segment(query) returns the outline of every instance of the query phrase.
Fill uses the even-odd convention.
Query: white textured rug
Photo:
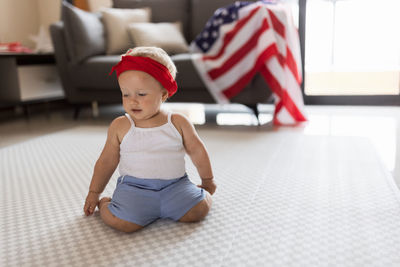
[[[222,129],[199,131],[210,153],[218,186],[213,208],[206,220],[193,224],[176,223],[168,220],[161,220],[138,232],[131,234],[119,233],[102,223],[98,213],[88,218],[83,215],[82,207],[90,181],[94,164],[105,141],[106,127],[82,127],[45,136],[23,143],[0,149],[0,266],[233,266],[374,266],[391,267],[400,266],[400,194],[389,173],[380,162],[372,146],[367,139],[343,137],[305,136],[301,134],[259,131],[238,131]],[[192,164],[188,163],[188,172],[194,182],[200,182]],[[104,195],[111,195],[117,178],[115,174],[106,189]]]

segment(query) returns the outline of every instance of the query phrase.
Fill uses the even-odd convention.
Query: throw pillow
[[[62,18],[65,28],[65,36],[67,45],[68,55],[74,63],[80,62],[89,57],[105,53],[104,29],[99,15],[84,11],[64,1],[62,3]]]
[[[184,53],[189,51],[188,45],[182,33],[181,25],[178,21],[177,23],[134,23],[129,25],[128,28],[129,34],[136,46],[154,46],[159,47],[163,49],[169,54],[173,54]]]
[[[109,54],[117,54],[125,52],[134,45],[131,41],[128,34],[127,26],[132,23],[137,22],[149,22],[151,17],[151,12],[150,8],[130,9],[106,8],[108,9],[102,9],[101,12],[103,16],[103,20],[106,31],[106,40],[107,44],[106,53]]]

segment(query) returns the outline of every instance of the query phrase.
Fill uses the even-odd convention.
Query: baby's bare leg
[[[115,216],[109,211],[108,206],[110,204],[111,198],[107,197],[105,197],[100,200],[99,205],[100,215],[102,219],[105,223],[111,227],[120,231],[121,231],[129,233],[136,231],[144,227],[121,219]]]
[[[196,205],[192,208],[183,216],[178,220],[181,222],[196,222],[201,220],[205,218],[211,208],[212,203],[212,199],[210,194],[206,191],[205,190],[206,196],[206,197]]]

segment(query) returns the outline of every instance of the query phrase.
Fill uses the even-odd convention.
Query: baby
[[[160,218],[168,218],[182,222],[194,222],[202,220],[209,212],[212,202],[211,196],[216,189],[209,157],[205,147],[192,125],[186,117],[177,113],[165,112],[160,109],[161,105],[165,100],[177,92],[176,75],[176,67],[165,51],[155,47],[139,47],[129,50],[122,58],[118,64],[113,67],[110,74],[115,71],[122,94],[123,106],[126,114],[113,120],[109,127],[106,142],[102,152],[95,165],[94,172],[84,206],[84,211],[87,216],[92,215],[97,205],[102,219],[107,225],[124,232],[133,232],[138,230]],[[197,169],[202,181],[201,185],[196,185],[191,182],[186,174],[184,157],[186,151]],[[120,174],[112,198],[103,197],[99,202],[99,198],[119,163]]]

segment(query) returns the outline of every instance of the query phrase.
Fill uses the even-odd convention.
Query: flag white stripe
[[[194,65],[200,75],[199,75],[208,88],[210,93],[218,104],[226,104],[230,102],[222,92],[223,88],[221,89],[215,84],[213,80],[210,79],[205,68],[205,64],[203,64],[202,59],[202,54],[192,54],[191,58]]]
[[[286,40],[279,34],[274,30],[273,31],[274,33],[274,38],[276,39],[276,43],[279,53],[283,55],[284,56],[286,56]],[[268,21],[268,23],[272,29],[273,29],[273,25],[271,17],[270,18],[269,13],[266,17]],[[277,16],[278,17],[277,13],[276,12],[272,12]],[[286,26],[285,29],[286,31]],[[284,23],[283,25],[285,25]]]
[[[287,25],[285,28],[286,36],[286,40],[281,41],[288,47],[292,54],[295,60],[297,67],[298,72],[301,76],[302,71],[301,68],[301,60],[300,45],[298,33],[296,28],[292,19],[292,15],[291,8],[288,6],[284,5],[279,8],[271,8],[272,13],[273,12],[283,25]],[[286,55],[286,46],[285,51],[284,55]]]
[[[217,83],[220,88],[226,89],[234,84],[245,74],[253,68],[255,61],[258,57],[260,52],[254,49],[253,49],[240,61],[236,64],[232,66],[230,70],[223,75],[214,81]]]
[[[207,60],[211,64],[205,64],[209,66],[207,66],[207,70],[211,70],[219,67],[223,65],[235,53],[243,46],[248,42],[248,36],[253,36],[254,33],[262,26],[263,16],[258,15],[254,14],[252,18],[240,29],[231,41],[225,48],[225,53],[219,58],[215,60]],[[257,12],[262,12],[261,10]]]
[[[286,80],[286,88],[287,92],[291,97],[294,103],[302,103],[303,99],[303,98],[300,86],[297,82],[296,78],[288,67],[286,66],[284,70],[286,75],[285,74]],[[299,110],[301,110],[302,111],[299,106],[298,105]]]
[[[300,42],[297,30],[296,30],[294,25],[291,27],[286,27],[290,29],[288,29],[287,40],[286,42],[288,47],[291,52],[296,63],[298,73],[301,78],[302,76],[302,64],[300,46]]]
[[[287,110],[285,107],[286,106],[282,106],[281,110],[276,114],[276,118],[282,123],[288,124],[292,124],[296,122],[293,117]]]
[[[272,76],[276,79],[279,84],[281,88],[285,88],[285,80],[284,71],[277,58],[278,57],[273,57],[266,63],[267,65],[267,69],[271,72]]]
[[[305,114],[303,102],[303,97],[301,91],[300,85],[298,84],[296,79],[290,69],[286,65],[283,69],[276,57],[274,57],[267,63],[267,67],[278,83],[282,89],[286,91],[286,92],[291,98],[300,112],[304,115]],[[276,117],[281,121],[285,123],[289,123],[286,116],[283,115]],[[284,105],[281,110],[277,115],[284,111]],[[277,100],[276,103],[280,101]]]
[[[271,73],[277,81],[282,89],[286,90],[287,92],[291,97],[294,103],[303,103],[302,94],[300,89],[300,85],[297,83],[296,79],[290,69],[286,66],[283,69],[276,57],[274,57],[267,63],[267,67]],[[297,107],[301,110],[301,109],[298,105]]]
[[[273,36],[273,30],[268,29],[261,35],[257,46],[247,53],[248,54],[244,57],[228,71],[222,76],[215,80],[219,87],[225,89],[231,86],[235,83],[240,79],[253,68],[257,60],[264,50],[272,44],[274,43],[272,36]]]

